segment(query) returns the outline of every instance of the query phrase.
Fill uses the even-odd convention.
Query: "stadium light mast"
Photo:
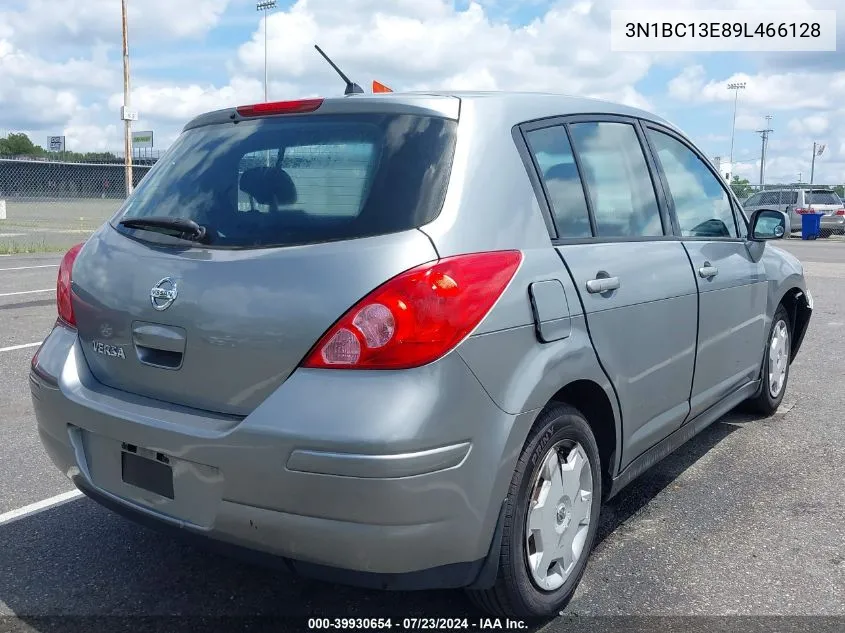
[[[127,0],[122,0],[122,31],[123,65],[124,103],[121,114],[124,124],[125,180],[126,195],[128,196],[132,193],[133,187],[132,160],[132,143],[131,124],[133,119],[138,117],[130,111],[130,81],[128,39]]]
[[[738,96],[740,90],[746,89],[746,82],[740,82],[738,83],[731,83],[727,86],[729,90],[733,90],[735,94],[732,129],[731,139],[730,156],[729,160],[730,162],[730,169],[731,171],[730,178],[733,174],[733,160],[734,144],[736,120]]]
[[[267,33],[267,17],[270,10],[276,8],[277,4],[276,0],[265,0],[257,2],[256,10],[264,13],[264,101],[268,102],[268,56]]]

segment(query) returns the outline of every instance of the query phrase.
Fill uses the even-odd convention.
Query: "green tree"
[[[733,176],[730,185],[736,196],[741,200],[747,198],[752,194],[753,190],[748,180],[744,178],[740,178],[737,176]]]
[[[0,154],[11,155],[18,155],[33,156],[44,154],[44,149],[35,145],[25,133],[11,133],[4,139],[0,139]]]

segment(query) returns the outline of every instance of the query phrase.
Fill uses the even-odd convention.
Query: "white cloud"
[[[827,115],[823,114],[816,114],[801,118],[795,118],[790,120],[788,124],[789,131],[797,135],[818,135],[826,133],[830,127],[830,122]]]
[[[312,44],[319,43],[347,72],[362,84],[376,77],[397,89],[436,88],[546,90],[602,97],[610,96],[635,105],[644,105],[648,101],[634,90],[634,84],[647,74],[653,58],[645,55],[621,55],[610,53],[606,28],[607,8],[584,2],[554,5],[541,17],[520,28],[492,20],[481,5],[473,1],[464,11],[445,0],[404,0],[386,5],[378,0],[348,0],[340,12],[336,0],[299,0],[289,10],[276,12],[268,17],[268,45],[272,53],[269,66],[272,77],[310,89],[316,87],[340,89],[331,69],[315,52]],[[237,72],[260,78],[264,63],[263,32],[260,28],[239,50]]]
[[[19,10],[0,10],[0,24],[5,25],[5,31],[13,36],[18,44],[29,43],[35,48],[43,49],[68,43],[93,41],[100,40],[121,43],[121,3],[116,0],[27,0],[23,8]],[[160,38],[178,38],[202,35],[217,24],[230,0],[144,0],[128,2],[130,34],[154,34]]]
[[[775,114],[768,171],[769,179],[808,162],[813,139],[829,143],[830,151],[818,164],[822,176],[845,181],[845,111],[845,72],[823,67],[803,69],[776,56],[739,57],[726,76],[710,76],[700,57],[610,53],[609,10],[619,8],[665,9],[665,0],[559,0],[547,3],[530,0],[538,17],[521,26],[508,23],[503,16],[514,16],[516,3],[499,0],[343,0],[299,0],[286,9],[273,11],[267,21],[272,99],[341,94],[342,82],[312,48],[317,42],[365,89],[376,78],[396,89],[487,89],[551,91],[592,96],[659,111],[678,104],[681,117],[730,107],[734,95],[726,83],[743,80],[748,86],[739,96],[735,157],[754,158],[760,137],[749,133],[764,127],[764,114]],[[64,131],[73,149],[121,149],[123,130],[116,113],[123,102],[120,73],[120,2],[116,0],[20,0],[18,9],[0,8],[0,130],[32,130],[35,140]],[[264,69],[264,28],[250,0],[131,0],[130,5],[130,42],[161,43],[152,55],[134,58],[132,104],[142,115],[136,129],[155,129],[158,147],[171,141],[185,122],[202,111],[261,100]],[[230,12],[240,7],[250,30],[226,48],[207,46],[217,25],[234,32]],[[672,8],[758,9],[760,0],[674,0]],[[637,87],[655,65],[676,69],[685,64],[662,90],[644,95]],[[768,0],[767,9],[831,8],[840,5],[842,0]],[[716,130],[698,128],[696,136],[727,154],[729,142],[727,124]],[[752,163],[737,163],[735,172],[753,174],[760,168]],[[174,56],[167,42],[186,40]],[[192,76],[191,68],[216,71]]]

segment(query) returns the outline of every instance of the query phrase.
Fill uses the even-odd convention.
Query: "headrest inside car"
[[[295,203],[297,199],[296,188],[289,174],[282,169],[274,167],[257,167],[246,170],[240,177],[240,189],[252,197],[257,203],[267,205],[271,204],[282,205],[287,205]]]

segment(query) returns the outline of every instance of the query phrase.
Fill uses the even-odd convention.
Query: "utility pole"
[[[734,83],[728,84],[728,89],[735,91],[735,98],[733,115],[733,119],[731,139],[730,158],[729,157],[731,174],[733,170],[733,161],[734,143],[736,120],[738,95],[740,90],[746,89],[746,82],[741,82],[739,83]]]
[[[268,57],[267,34],[267,17],[270,10],[276,8],[277,4],[276,0],[265,0],[257,2],[256,10],[264,13],[264,101],[268,102]]]
[[[803,182],[802,181],[803,172],[799,172],[799,176],[798,181],[799,184]]]
[[[757,133],[761,134],[762,144],[761,152],[760,175],[760,186],[764,187],[765,164],[768,139],[769,134],[775,130],[768,128],[773,117],[770,115],[766,115],[766,129],[757,131]]]
[[[124,104],[122,115],[124,121],[125,133],[124,145],[125,161],[125,187],[127,196],[131,195],[133,188],[132,159],[132,145],[131,124],[133,116],[130,110],[130,76],[129,63],[128,40],[127,0],[122,0],[122,30],[123,64]]]

